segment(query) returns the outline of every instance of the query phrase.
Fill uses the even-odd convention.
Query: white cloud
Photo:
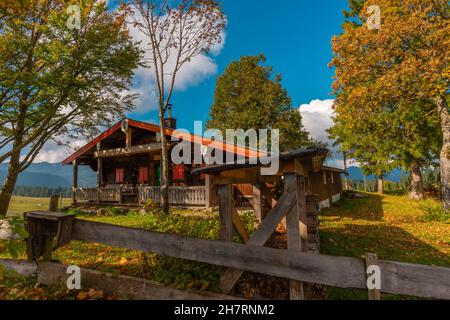
[[[344,162],[341,155],[338,151],[338,147],[333,147],[334,140],[330,139],[327,130],[332,127],[334,111],[332,107],[334,103],[334,99],[322,100],[316,99],[307,104],[302,104],[299,108],[302,118],[302,122],[305,128],[310,134],[311,138],[326,143],[328,147],[332,152],[332,156],[326,162],[327,165],[340,168],[344,168]]]
[[[327,131],[333,124],[332,116],[334,112],[332,108],[334,100],[330,99],[328,100],[313,100],[308,104],[302,104],[299,108],[300,112],[302,116],[302,122],[305,128],[310,134],[311,138],[327,143],[331,147],[333,141],[329,139]]]
[[[53,163],[58,163],[64,160],[76,150],[87,144],[88,141],[84,139],[69,139],[65,136],[63,140],[69,142],[70,147],[61,145],[53,140],[48,141],[41,150],[33,162],[36,163],[46,162]]]

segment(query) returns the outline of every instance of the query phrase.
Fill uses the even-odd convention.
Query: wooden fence
[[[297,250],[284,250],[262,247],[250,241],[244,245],[226,241],[205,240],[120,226],[75,219],[52,213],[28,213],[27,219],[30,235],[35,238],[40,238],[36,230],[46,230],[47,234],[53,233],[57,238],[57,243],[63,244],[73,240],[102,244],[111,246],[156,253],[168,256],[230,268],[236,270],[255,272],[298,281],[345,288],[367,289],[366,281],[367,275],[366,263],[363,259],[304,253]],[[381,270],[381,291],[387,293],[439,299],[450,299],[450,268],[421,265],[379,260],[376,264]],[[46,246],[48,235],[44,235],[44,241],[29,242],[28,253],[42,253],[45,259]],[[45,247],[34,247],[40,243]],[[28,257],[35,260],[36,256]],[[42,227],[32,227],[40,224]]]

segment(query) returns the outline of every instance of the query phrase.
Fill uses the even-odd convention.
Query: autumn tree
[[[209,52],[213,46],[221,43],[226,21],[217,0],[132,0],[127,8],[133,13],[133,23],[146,37],[146,48],[149,58],[146,65],[153,71],[157,91],[161,142],[162,146],[161,169],[161,205],[164,212],[168,214],[169,206],[169,162],[168,147],[164,131],[164,118],[171,101],[177,77],[181,69],[195,57],[203,53]]]
[[[345,23],[343,34],[333,39],[333,50],[335,54],[332,64],[336,69],[336,80],[333,86],[337,97],[335,105],[338,123],[341,122],[341,129],[348,130],[349,136],[356,125],[371,136],[380,136],[378,149],[391,150],[386,158],[387,162],[395,162],[408,166],[412,174],[412,197],[420,198],[421,173],[420,166],[428,165],[435,155],[435,150],[442,147],[440,156],[443,197],[445,207],[450,208],[450,165],[447,155],[450,139],[446,93],[448,89],[449,63],[448,48],[450,39],[447,15],[448,7],[446,1],[386,0],[374,1],[368,0],[363,3],[359,16],[360,23]],[[379,6],[382,14],[381,29],[371,29],[365,23],[367,16],[367,9],[372,5]],[[362,1],[354,1],[356,10]]]
[[[61,143],[65,143],[67,137],[91,136],[97,132],[100,126],[109,124],[132,107],[133,96],[124,93],[131,81],[134,70],[138,64],[140,53],[130,37],[126,28],[125,17],[108,11],[104,2],[85,0],[80,3],[80,28],[70,28],[67,22],[69,18],[66,10],[73,1],[57,0],[29,0],[26,10],[1,9],[0,39],[0,163],[9,161],[7,177],[0,194],[0,215],[6,215],[12,194],[18,175],[32,163],[46,142],[55,138]]]
[[[281,85],[281,75],[273,76],[273,68],[262,65],[266,60],[265,55],[241,57],[239,61],[235,61],[231,63],[217,81],[214,100],[206,127],[224,132],[228,129],[241,129],[245,130],[254,129],[280,129],[280,150],[284,151],[298,149],[312,144],[308,133],[303,129],[301,116],[298,108],[292,109],[291,100],[286,90]]]

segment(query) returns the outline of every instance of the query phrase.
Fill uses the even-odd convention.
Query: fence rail
[[[356,258],[319,255],[261,247],[249,244],[243,245],[229,242],[205,240],[112,225],[75,219],[71,239],[161,254],[173,257],[247,271],[266,274],[282,278],[345,288],[355,288],[366,289],[366,268],[363,260]],[[405,295],[427,298],[450,299],[450,268],[438,267],[379,260],[378,265],[381,271],[381,292]]]

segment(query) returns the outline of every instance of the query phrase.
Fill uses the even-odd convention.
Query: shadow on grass
[[[382,197],[374,194],[367,195],[365,194],[361,194],[365,198],[350,198],[346,196],[344,197],[337,203],[331,208],[325,209],[320,214],[324,216],[329,216],[348,217],[354,219],[358,219],[372,221],[383,221],[383,210]]]
[[[345,224],[332,227],[328,226],[325,230],[321,231],[321,253],[331,255],[360,257],[366,253],[377,253],[379,259],[422,264],[450,267],[450,256],[435,249],[435,248],[415,237],[401,228],[384,224],[378,225]]]
[[[450,256],[437,250],[433,247],[416,238],[401,228],[384,224],[382,225],[375,225],[345,224],[345,225],[333,227],[328,227],[326,231],[321,231],[321,254],[337,256],[360,257],[367,253],[376,253],[379,259],[402,262],[450,267]],[[328,287],[326,291],[328,300],[367,300],[367,291],[354,289],[347,289]],[[383,294],[382,300],[411,299],[416,299],[418,298],[393,295]]]

